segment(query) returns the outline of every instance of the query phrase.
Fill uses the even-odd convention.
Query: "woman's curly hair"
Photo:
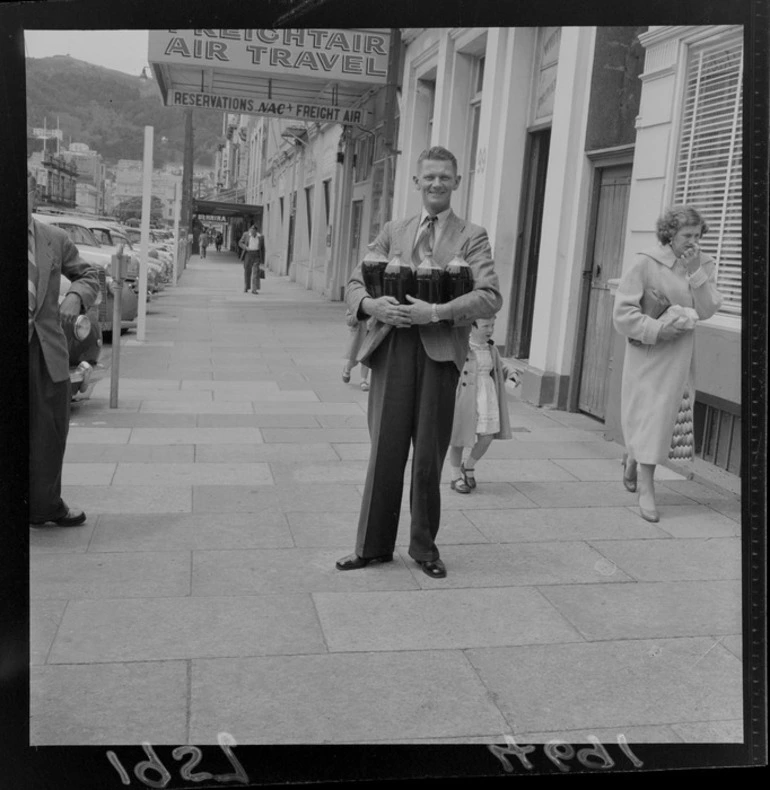
[[[663,246],[669,244],[676,233],[683,227],[693,225],[699,225],[701,229],[701,237],[708,232],[709,228],[702,216],[695,208],[687,205],[675,205],[667,209],[659,218],[656,223],[656,234],[659,241]]]

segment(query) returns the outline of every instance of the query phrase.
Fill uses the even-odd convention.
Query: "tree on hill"
[[[142,197],[133,197],[121,202],[114,210],[114,214],[121,222],[125,222],[130,219],[140,220],[142,212]],[[150,222],[156,222],[162,219],[163,215],[163,208],[161,200],[155,196],[151,196],[151,205]]]

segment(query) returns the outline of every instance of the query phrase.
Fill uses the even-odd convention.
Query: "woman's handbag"
[[[685,390],[674,428],[669,455],[669,459],[677,461],[692,461],[694,456],[693,410],[689,392]]]

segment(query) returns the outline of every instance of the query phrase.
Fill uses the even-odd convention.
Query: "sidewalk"
[[[507,733],[523,744],[558,737],[576,744],[595,734],[602,742],[716,742],[742,741],[740,505],[735,496],[659,468],[660,524],[645,523],[621,482],[620,447],[602,439],[601,424],[583,415],[545,411],[511,400],[512,441],[496,441],[477,469],[479,489],[466,497],[450,491],[446,469],[439,545],[449,573],[444,580],[429,579],[407,555],[408,511],[403,511],[396,562],[353,572],[336,572],[334,560],[352,551],[367,459],[366,396],[358,387],[358,368],[347,386],[339,380],[347,334],[343,308],[284,278],[268,275],[258,296],[242,292],[242,267],[233,254],[211,252],[205,261],[194,255],[176,288],[169,287],[148,305],[147,341],[139,345],[133,333],[122,337],[118,409],[109,409],[109,375],[73,411],[64,470],[64,499],[89,513],[80,529],[31,528],[31,744],[214,744],[223,730],[242,743],[503,743]]]

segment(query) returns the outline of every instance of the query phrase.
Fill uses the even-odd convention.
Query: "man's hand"
[[[409,312],[412,324],[421,325],[431,323],[432,315],[432,304],[415,298],[407,294],[407,298],[410,302],[410,306],[406,308]]]
[[[410,313],[410,308],[400,304],[396,298],[391,296],[383,296],[376,299],[367,297],[362,305],[363,311],[374,317],[381,322],[399,327],[407,327],[413,323]]]
[[[77,294],[69,293],[65,297],[59,307],[59,313],[60,319],[63,324],[73,324],[81,313],[82,305],[81,299]]]
[[[677,338],[687,330],[681,329],[676,327],[672,324],[667,324],[661,328],[658,334],[658,341],[666,342]]]

